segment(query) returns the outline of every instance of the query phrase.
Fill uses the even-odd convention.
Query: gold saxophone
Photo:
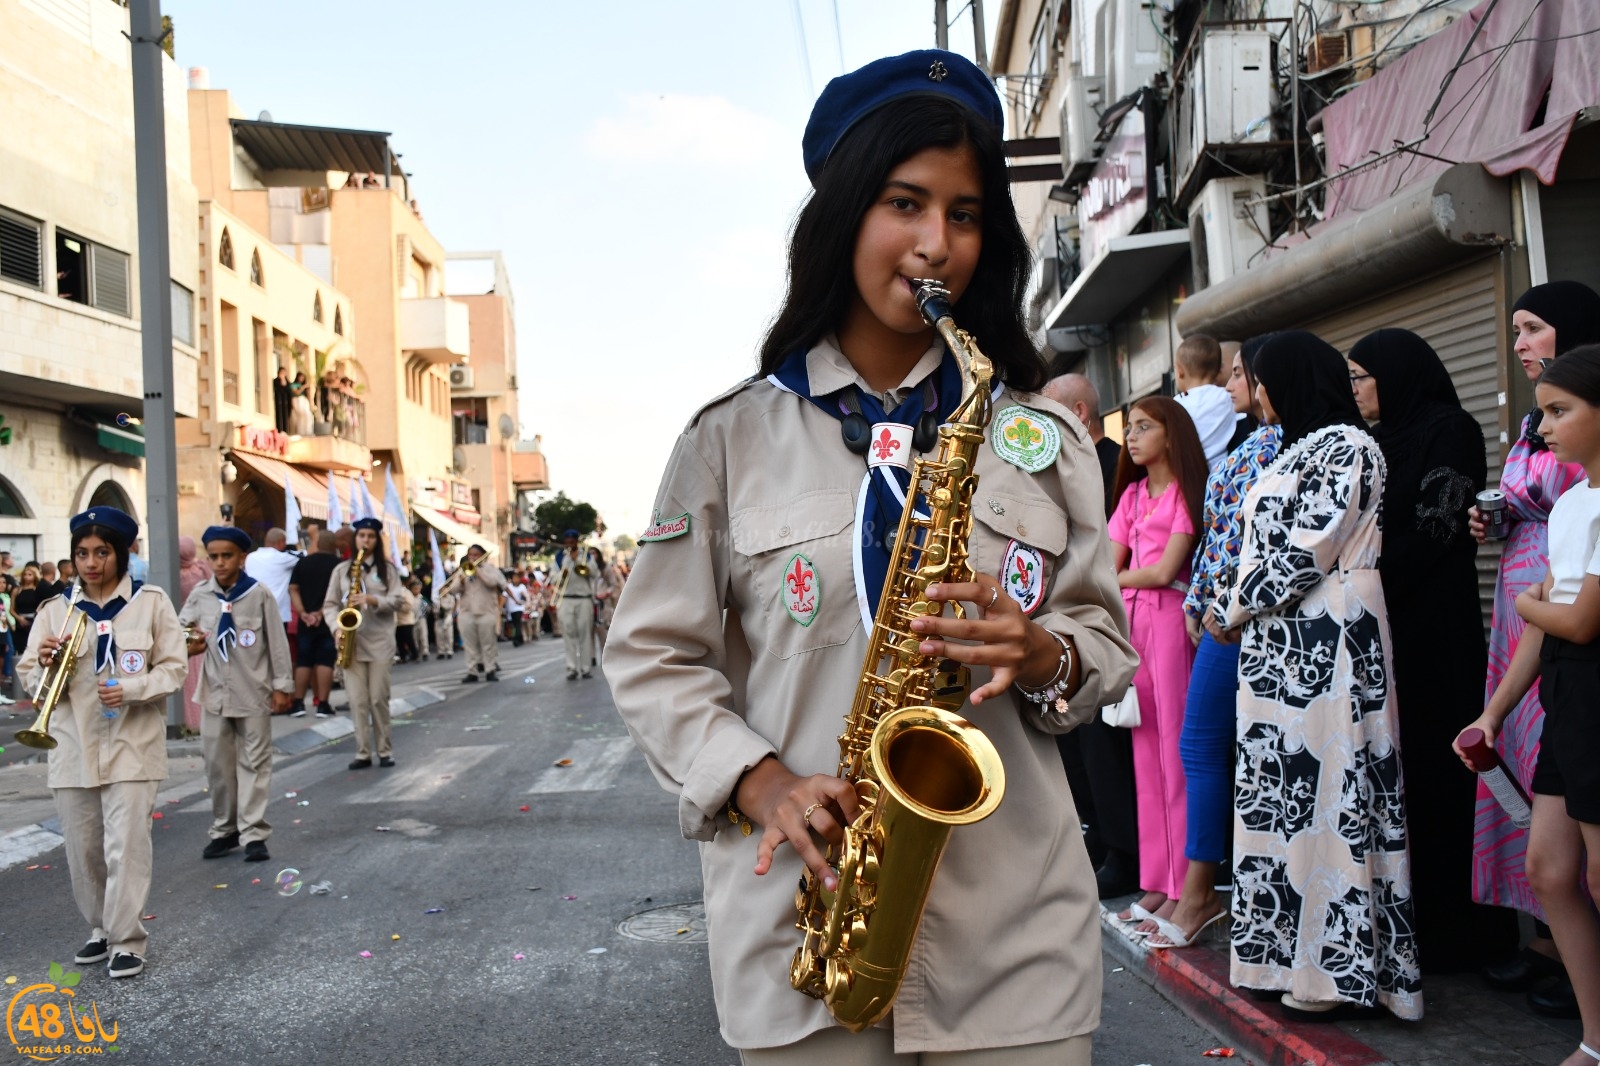
[[[363,613],[354,605],[363,594],[362,566],[366,549],[360,549],[355,554],[350,570],[350,582],[344,606],[338,613],[335,619],[337,660],[339,667],[348,668],[353,664],[356,645],[356,634],[364,622]]]
[[[861,809],[839,845],[828,848],[827,861],[838,873],[838,890],[830,894],[807,869],[795,898],[803,940],[792,961],[791,986],[824,1002],[839,1024],[856,1033],[880,1020],[894,1005],[935,872],[952,827],[976,823],[996,810],[1004,794],[1004,772],[996,749],[984,734],[958,714],[968,690],[967,668],[919,653],[920,636],[909,628],[913,619],[942,613],[942,605],[924,595],[929,584],[972,581],[966,553],[977,477],[972,471],[990,416],[991,362],[953,321],[948,293],[938,282],[918,280],[917,302],[925,318],[937,329],[962,368],[962,401],[940,431],[936,457],[916,460],[854,702],[840,744],[839,777],[854,784]],[[965,617],[965,607],[952,603],[954,616]]]
[[[57,647],[34,695],[37,716],[31,726],[16,733],[14,738],[23,745],[49,751],[57,746],[57,741],[49,732],[51,718],[60,701],[66,694],[76,666],[77,650],[87,629],[88,615],[73,607],[81,587],[75,582],[65,599],[67,611],[57,636],[62,642]]]

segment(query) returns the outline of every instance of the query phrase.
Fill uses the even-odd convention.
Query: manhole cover
[[[658,907],[630,916],[619,923],[618,930],[623,936],[642,941],[680,943],[705,943],[707,939],[705,913],[703,901]]]

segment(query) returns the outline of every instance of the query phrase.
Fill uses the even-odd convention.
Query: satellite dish
[[[271,111],[263,110],[258,114],[258,121],[265,122],[270,122],[274,121],[270,112]]]
[[[463,448],[456,446],[453,452],[453,462],[454,466],[458,472],[464,472],[467,466],[467,456]]]
[[[498,423],[498,427],[500,435],[502,439],[509,439],[514,435],[516,428],[515,423],[511,416],[507,413],[503,413],[499,416]]]

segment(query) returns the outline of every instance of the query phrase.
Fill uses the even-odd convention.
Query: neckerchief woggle
[[[219,589],[213,593],[220,602],[220,612],[216,632],[213,638],[215,646],[221,659],[225,663],[230,662],[230,654],[237,641],[237,634],[232,613],[232,605],[246,592],[257,584],[256,579],[241,571],[232,587],[225,592]]]
[[[898,530],[910,486],[910,471],[889,464],[867,468],[857,500],[854,560],[858,603],[866,629],[871,630],[891,559],[890,535]],[[818,396],[811,394],[804,350],[790,355],[767,380],[776,387],[803,398],[838,420],[850,411],[841,400],[842,392],[854,390],[861,414],[875,427],[888,422],[914,427],[925,412],[923,387],[912,388],[906,399],[892,411],[886,411],[880,397],[857,386]],[[930,378],[934,387],[933,405],[942,425],[960,402],[962,387],[960,366],[948,350]]]
[[[80,598],[75,605],[94,624],[96,636],[95,673],[100,674],[115,660],[116,652],[112,622],[129,600],[138,593],[143,583],[132,580],[129,598],[117,596],[100,605]],[[74,604],[69,600],[69,611]]]

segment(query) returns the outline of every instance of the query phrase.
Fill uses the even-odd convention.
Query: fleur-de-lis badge
[[[801,596],[810,589],[813,576],[813,572],[805,568],[801,559],[797,557],[794,561],[793,567],[786,579],[791,593],[796,596]]]
[[[949,71],[945,64],[939,60],[935,60],[931,66],[928,75],[931,81],[942,82],[948,75]]]
[[[1030,587],[1032,572],[1034,568],[1032,563],[1019,554],[1014,558],[1015,569],[1011,576],[1011,583],[1024,591]]]
[[[874,442],[872,446],[879,461],[886,460],[897,450],[901,447],[901,442],[893,437],[889,429],[885,428]]]
[[[1038,446],[1043,440],[1043,433],[1034,427],[1032,423],[1026,418],[1018,418],[1013,424],[1005,429],[1005,438],[1021,450],[1028,451]]]

